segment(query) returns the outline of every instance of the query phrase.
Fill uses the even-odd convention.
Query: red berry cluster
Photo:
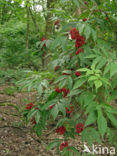
[[[70,104],[70,108],[66,107],[66,114],[71,114],[73,110],[73,108],[72,104]]]
[[[84,128],[84,124],[80,123],[79,122],[76,126],[76,131],[77,133],[81,133],[82,132]]]
[[[33,103],[30,103],[26,105],[26,109],[29,110],[31,110],[34,105]]]
[[[66,147],[68,147],[68,142],[66,141],[62,143],[61,143],[60,147],[60,151],[61,151]]]
[[[60,126],[62,127],[58,127],[56,130],[56,133],[63,135],[64,135],[65,131],[66,133],[66,128],[64,126]]]
[[[76,28],[72,28],[70,31],[71,37],[74,41],[75,40],[79,37],[79,33]]]
[[[33,106],[34,108],[34,104],[33,103],[29,103],[27,104],[25,109],[27,110],[31,110],[32,108]],[[35,125],[36,123],[34,116],[33,118],[32,116],[31,121],[32,125]],[[38,107],[35,107],[35,110],[38,110]]]
[[[58,93],[61,93],[63,91],[61,89],[57,88],[54,90]]]
[[[72,28],[70,31],[71,37],[73,40],[76,40],[75,45],[76,48],[80,48],[80,50],[78,49],[79,50],[75,53],[78,54],[82,51],[83,51],[80,47],[84,45],[85,43],[85,38],[79,34],[79,32],[76,28]]]
[[[62,93],[63,92],[64,93],[64,97],[66,97],[69,92],[70,92],[68,88],[68,91],[66,88],[62,88],[62,89],[57,88],[54,90],[58,93]]]
[[[25,109],[29,110],[33,109],[31,108],[35,106],[34,105],[33,103],[29,103],[27,104]],[[36,110],[38,110],[38,107],[35,107]]]

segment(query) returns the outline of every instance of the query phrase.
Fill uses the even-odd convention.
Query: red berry
[[[73,40],[77,39],[78,35],[79,37],[79,32],[76,28],[72,28],[70,31],[71,37]]]
[[[54,70],[55,70],[55,73],[60,67],[61,66],[56,66]]]
[[[35,110],[38,110],[40,108],[36,107]]]
[[[87,18],[83,18],[84,23],[86,20],[87,22]]]
[[[65,131],[66,133],[66,128],[63,126],[60,127],[56,129],[56,133],[58,133],[62,135],[64,135]]]
[[[49,109],[51,109],[56,105],[51,105],[50,104]]]
[[[66,88],[62,88],[61,91],[63,92],[67,92],[67,89]]]
[[[61,91],[64,92],[64,96],[65,98],[70,91],[65,88],[62,88]]]
[[[88,5],[88,2],[87,1],[83,2],[86,4],[84,5]]]
[[[80,72],[76,72],[75,74],[77,77],[81,75],[81,73]]]
[[[60,147],[60,151],[61,151],[66,147],[68,147],[68,142],[66,141],[62,143],[61,143]]]
[[[35,105],[31,103],[30,103],[28,104],[27,104],[25,109],[30,110],[31,110],[31,108]]]
[[[73,110],[73,108],[72,104],[70,104],[70,108],[67,107],[66,110],[66,114],[71,114]]]
[[[57,87],[55,91],[58,93],[61,93],[62,91],[58,88]]]
[[[83,48],[79,48],[76,53],[77,56],[80,52],[83,52]]]
[[[85,43],[85,38],[82,36],[78,36],[78,38],[77,38],[75,43],[75,47],[78,48],[84,45]]]
[[[79,32],[76,28],[72,28],[70,31],[71,37],[71,39],[76,40],[75,45],[76,48],[78,48],[85,44],[85,38],[79,34]]]
[[[31,120],[32,125],[35,125],[36,123],[35,118],[33,116]]]
[[[79,122],[76,126],[76,131],[77,133],[81,133],[82,132],[84,128],[84,124],[80,123]]]

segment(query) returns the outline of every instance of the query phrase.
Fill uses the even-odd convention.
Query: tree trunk
[[[45,31],[45,35],[47,39],[50,35],[51,34],[52,36],[53,32],[52,28],[53,20],[52,22],[51,18],[53,15],[51,12],[52,9],[54,8],[55,0],[47,0],[47,10],[48,12],[46,17],[45,15],[46,24]],[[45,50],[42,57],[42,62],[43,68],[47,68],[47,64],[49,63],[49,58],[47,58],[45,59],[46,54]],[[48,52],[49,54],[49,51]]]
[[[26,50],[28,53],[29,45],[29,33],[30,29],[29,31],[30,21],[29,17],[30,19],[29,14],[29,8],[30,7],[26,6],[27,16],[27,25],[26,38]]]
[[[38,33],[38,37],[39,35],[39,28],[35,18],[33,15],[31,8],[29,6],[29,11],[33,22],[37,33]]]
[[[47,0],[47,10],[48,12],[46,18],[46,25],[45,34],[47,37],[54,32],[52,30],[52,25],[53,23],[51,19],[50,19],[53,15],[51,12],[52,9],[54,8],[55,0]],[[57,1],[56,0],[56,2],[57,2]]]

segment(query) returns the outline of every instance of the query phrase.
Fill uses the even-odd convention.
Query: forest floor
[[[12,104],[14,104],[21,110],[25,103],[25,99],[32,102],[35,102],[36,98],[36,93],[34,92],[30,93],[22,92],[23,93],[16,92],[12,93],[8,92],[9,88],[13,87],[8,85],[3,85],[1,86],[0,87],[0,105],[6,104],[4,105],[6,106],[0,106],[0,156],[56,156],[56,149],[51,149],[53,150],[47,151],[46,148],[47,144],[56,138],[58,138],[58,136],[59,135],[55,133],[55,130],[52,131],[53,127],[51,126],[48,127],[46,131],[45,129],[41,137],[37,137],[35,133],[31,131],[31,127],[30,126],[26,126],[21,118],[18,114],[18,111],[14,108],[10,106],[7,105]],[[75,145],[78,150],[79,148],[79,151],[82,151],[81,141],[81,137],[77,136],[75,140],[70,139],[68,141],[70,145]],[[60,135],[59,138],[63,139]],[[47,132],[52,132],[50,133]]]
[[[57,156],[55,148],[51,150],[47,151],[46,146],[47,148],[48,143],[52,142],[55,138],[63,139],[61,135],[56,134],[53,124],[49,125],[43,132],[42,136],[41,137],[37,137],[35,133],[32,130],[30,125],[27,126],[21,116],[15,108],[11,106],[12,104],[18,107],[19,111],[26,107],[26,101],[31,101],[29,102],[35,103],[36,99],[36,92],[27,93],[26,91],[22,92],[20,92],[16,91],[15,86],[5,84],[7,85],[4,85],[0,86],[0,156]],[[81,136],[77,135],[75,139],[72,139],[68,140],[69,145],[75,146],[81,154],[79,155],[84,156],[82,152],[84,148],[82,143],[81,140]],[[104,145],[108,142],[104,141]]]

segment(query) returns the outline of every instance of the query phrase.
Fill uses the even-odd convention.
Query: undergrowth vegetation
[[[82,143],[86,142],[90,147],[93,144],[102,144],[107,141],[109,147],[111,146],[117,147],[116,139],[117,139],[116,133],[117,127],[117,107],[116,103],[117,99],[117,48],[116,42],[117,36],[116,26],[117,26],[116,8],[117,4],[115,0],[111,1],[107,0],[108,1],[91,0],[87,1],[79,0],[65,0],[53,5],[54,6],[53,10],[50,6],[50,14],[47,10],[46,14],[37,14],[40,18],[41,22],[45,22],[47,14],[52,17],[48,19],[53,21],[51,24],[47,21],[40,27],[41,33],[36,36],[32,26],[30,32],[30,36],[28,42],[29,46],[25,50],[25,42],[26,26],[23,22],[16,20],[15,26],[13,21],[8,22],[0,26],[2,27],[0,36],[1,40],[0,55],[1,68],[0,75],[0,83],[8,82],[13,83],[21,89],[27,89],[28,92],[35,91],[37,92],[37,100],[35,104],[30,101],[24,108],[23,114],[27,124],[32,124],[33,129],[39,137],[42,134],[43,130],[47,128],[49,121],[56,124],[52,132],[61,135],[63,139],[57,138],[47,146],[47,151],[55,147],[56,147],[58,155],[72,156],[73,154],[80,155],[79,151],[74,147],[70,145],[70,138],[76,139],[74,138],[81,135]],[[27,2],[25,5],[30,8],[32,4]],[[51,26],[51,32],[48,27],[49,23]],[[50,32],[50,34],[44,33],[45,30]],[[64,7],[64,10],[55,9]],[[71,7],[67,5],[71,3]],[[38,40],[38,35],[41,36]]]

